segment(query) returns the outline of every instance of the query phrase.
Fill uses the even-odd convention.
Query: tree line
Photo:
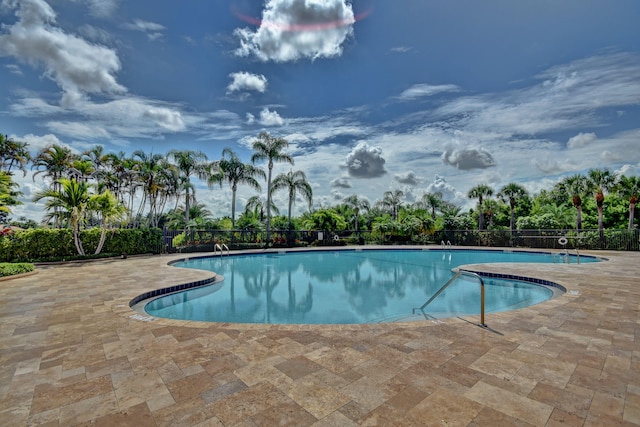
[[[379,200],[373,202],[352,194],[333,206],[314,208],[312,188],[303,171],[293,171],[272,177],[274,162],[294,164],[294,158],[286,152],[288,141],[262,131],[253,141],[251,160],[245,164],[231,148],[224,148],[219,159],[211,160],[200,150],[172,150],[165,154],[147,153],[139,149],[128,156],[123,152],[106,154],[100,145],[79,154],[61,145],[49,145],[31,156],[28,144],[0,135],[0,223],[8,223],[11,207],[19,204],[20,190],[12,178],[14,173],[34,170],[33,178],[41,178],[47,187],[33,196],[34,201],[44,201],[43,223],[53,227],[69,227],[76,233],[83,227],[101,227],[105,231],[111,226],[184,228],[239,229],[266,230],[268,242],[272,228],[283,230],[305,229],[371,231],[386,235],[428,235],[436,230],[493,229],[557,229],[610,228],[636,228],[635,211],[640,185],[638,176],[619,176],[607,169],[593,169],[585,173],[565,177],[551,187],[531,196],[521,184],[509,183],[496,190],[487,184],[476,185],[468,191],[467,197],[477,202],[474,208],[464,213],[461,207],[444,200],[441,193],[426,193],[418,200],[410,203],[402,190],[385,191]],[[232,193],[230,216],[215,219],[204,204],[198,202],[192,180],[196,176],[211,188],[228,185]],[[236,193],[239,186],[248,186],[258,193],[248,199],[244,209],[236,220]],[[288,197],[287,216],[282,216],[272,197],[275,192],[286,192]],[[298,197],[308,204],[308,210],[297,217],[292,217],[292,207]],[[25,221],[12,221],[17,225],[36,225]],[[78,252],[83,253],[81,242],[77,241]],[[261,190],[266,180],[266,194]]]

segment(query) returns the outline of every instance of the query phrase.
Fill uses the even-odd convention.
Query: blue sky
[[[602,167],[629,175],[640,175],[640,3],[636,0],[451,0],[191,0],[187,1],[57,0],[0,0],[0,132],[29,143],[34,152],[50,143],[66,145],[79,152],[100,144],[108,151],[165,153],[174,148],[203,150],[211,160],[219,159],[223,148],[230,147],[248,162],[252,140],[262,131],[288,139],[296,170],[304,171],[314,191],[315,207],[334,205],[352,193],[378,201],[386,190],[403,189],[410,204],[427,192],[442,191],[446,199],[468,208],[473,202],[464,197],[471,187],[482,182],[497,189],[510,182],[522,183],[531,193],[550,187],[563,176]],[[196,196],[218,216],[230,214],[230,190],[226,187],[210,190],[199,182]],[[25,205],[14,208],[14,215],[40,219],[42,206],[28,202],[33,193],[44,186],[39,174],[34,183],[30,174],[20,179]],[[238,210],[254,190],[239,188]],[[279,164],[274,173],[289,172],[291,165]],[[275,197],[286,214],[285,193]],[[306,203],[296,203],[294,215],[306,209]]]

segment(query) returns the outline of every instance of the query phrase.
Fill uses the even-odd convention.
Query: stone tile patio
[[[156,319],[131,310],[129,300],[152,289],[209,278],[211,273],[169,267],[166,263],[181,256],[154,256],[39,267],[38,274],[0,282],[0,424],[4,426],[44,425],[49,426],[253,426],[257,425],[324,426],[376,425],[479,426],[571,426],[640,425],[640,253],[596,252],[610,260],[598,264],[498,265],[474,266],[481,270],[542,278],[564,285],[570,292],[543,304],[509,313],[487,315],[488,330],[461,319],[393,324],[337,326],[293,326],[214,324]]]

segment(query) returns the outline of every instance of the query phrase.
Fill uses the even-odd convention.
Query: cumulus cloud
[[[444,177],[436,174],[433,182],[428,185],[426,191],[433,194],[437,193],[441,193],[443,200],[451,203],[462,204],[466,202],[466,198],[464,194],[456,190],[454,186],[447,182]]]
[[[267,78],[263,75],[246,72],[236,72],[230,74],[229,77],[232,78],[232,82],[227,87],[227,93],[230,93],[238,91],[256,91],[261,93],[265,92],[267,85]]]
[[[577,148],[586,146],[597,140],[597,137],[595,133],[579,133],[579,134],[569,139],[567,143],[567,147],[571,149],[573,148]]]
[[[465,148],[461,149],[449,148],[442,155],[442,159],[445,164],[453,166],[461,170],[483,169],[495,166],[495,162],[491,154],[487,151],[481,148],[477,149],[473,148]]]
[[[348,155],[346,160],[343,165],[347,170],[350,176],[360,178],[369,178],[380,177],[387,173],[384,166],[386,161],[382,156],[382,151],[379,147],[369,146],[366,142],[362,141],[356,145]]]
[[[27,63],[43,65],[45,69],[45,76],[51,79],[63,90],[62,105],[71,106],[83,99],[87,93],[99,94],[106,93],[110,94],[126,92],[125,88],[117,82],[114,74],[120,70],[121,64],[115,51],[104,46],[93,44],[74,35],[68,34],[56,27],[56,15],[52,8],[42,0],[26,0],[21,2],[5,3],[17,9],[15,14],[19,19],[14,25],[3,27],[9,31],[0,37],[0,56],[10,56]]]
[[[412,171],[408,171],[407,173],[401,174],[396,174],[394,177],[395,181],[399,183],[413,186],[423,182],[423,178],[419,177]]]
[[[344,177],[340,177],[342,178],[337,178],[332,181],[331,182],[331,186],[337,188],[351,188],[352,186],[348,178]]]
[[[239,38],[241,46],[234,52],[239,56],[254,56],[263,61],[287,62],[305,58],[313,59],[339,56],[342,52],[342,45],[353,33],[353,25],[355,19],[351,4],[345,0],[326,0],[321,2],[309,0],[267,0],[263,11],[261,23],[255,32],[246,28],[238,29],[233,33]]]
[[[261,110],[260,114],[259,123],[264,126],[282,126],[285,122],[283,118],[281,117],[277,111],[271,111],[266,107]]]
[[[411,100],[423,97],[433,96],[440,93],[447,92],[455,92],[459,91],[458,86],[450,84],[442,85],[416,84],[401,93],[398,98],[402,100]]]

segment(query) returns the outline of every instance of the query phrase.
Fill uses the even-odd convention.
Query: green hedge
[[[19,231],[0,237],[0,262],[26,262],[69,259],[78,257],[70,229],[28,229]],[[162,247],[162,229],[116,229],[108,232],[102,252],[104,254],[131,254],[158,253]],[[80,236],[86,253],[86,258],[90,258],[95,251],[100,237],[100,229],[96,228],[82,231]]]
[[[30,263],[4,263],[0,262],[0,277],[4,277],[9,276],[26,273],[34,271],[34,265]]]

